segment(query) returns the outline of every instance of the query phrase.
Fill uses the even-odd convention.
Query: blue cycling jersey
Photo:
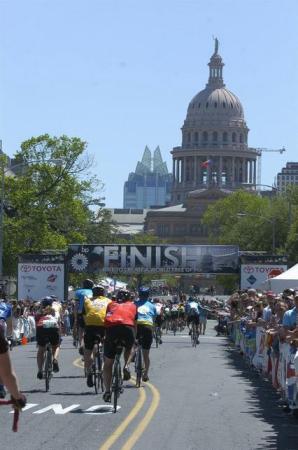
[[[12,305],[6,303],[2,301],[0,301],[0,319],[7,321],[6,320],[11,317],[12,313]]]
[[[200,315],[199,307],[197,302],[194,301],[190,301],[192,302],[187,303],[185,309],[186,314],[189,315]]]
[[[141,325],[146,325],[153,326],[154,324],[154,319],[157,315],[157,311],[155,305],[151,303],[149,299],[145,299],[147,300],[139,300],[135,301],[135,305],[137,306],[137,323]]]
[[[85,297],[91,298],[93,297],[93,293],[91,289],[80,288],[82,289],[77,289],[75,292],[75,298],[78,302],[77,312],[80,314],[83,312],[84,302]]]

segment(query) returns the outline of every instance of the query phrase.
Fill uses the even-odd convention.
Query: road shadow
[[[67,392],[51,393],[51,395],[56,396],[94,396],[96,395],[93,390],[92,392]],[[101,394],[100,392],[99,394]]]
[[[45,393],[45,390],[43,389],[32,389],[30,390],[22,390],[22,393],[27,394]]]
[[[270,425],[272,430],[269,435],[262,439],[262,443],[255,450],[298,450],[298,419],[291,415],[285,413],[282,408],[282,404],[279,403],[280,397],[274,389],[269,381],[267,381],[255,371],[247,366],[242,356],[233,348],[227,348],[225,344],[225,358],[228,364],[238,371],[233,377],[247,380],[250,384],[249,394],[250,398],[248,405],[247,411],[241,411],[241,414],[252,414],[257,418]]]
[[[76,375],[60,376],[55,376],[52,378],[59,379],[77,379],[84,378],[86,377],[82,374],[83,375]]]

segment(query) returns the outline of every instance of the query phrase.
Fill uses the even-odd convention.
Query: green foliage
[[[90,205],[100,202],[94,196],[99,194],[102,188],[102,183],[95,177],[90,175],[89,170],[92,165],[92,161],[86,152],[86,143],[78,138],[70,138],[63,136],[58,138],[44,135],[23,142],[14,160],[13,165],[17,173],[17,177],[5,177],[5,203],[12,206],[14,213],[14,217],[5,216],[4,231],[4,272],[12,275],[16,270],[17,255],[26,252],[37,252],[44,249],[65,249],[69,243],[82,243],[106,240],[109,234],[110,228],[107,215],[100,209],[96,216]]]
[[[225,244],[238,244],[241,250],[262,251],[272,252],[273,246],[273,234],[275,238],[275,248],[280,252],[285,252],[287,235],[289,226],[288,217],[288,211],[289,205],[288,201],[284,196],[278,195],[273,198],[262,197],[258,195],[253,195],[244,191],[238,191],[224,199],[217,202],[209,207],[203,217],[203,223],[208,226],[209,232],[209,237],[212,243]]]

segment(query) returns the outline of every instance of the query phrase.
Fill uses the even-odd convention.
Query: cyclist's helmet
[[[83,282],[83,288],[86,289],[92,289],[94,285],[94,282],[90,279],[85,279]]]
[[[94,297],[105,296],[105,290],[104,286],[100,285],[98,286],[94,286],[92,289],[93,295]]]
[[[117,292],[117,302],[121,303],[126,301],[131,300],[131,293],[129,291],[122,289]]]
[[[146,286],[141,286],[139,289],[138,294],[139,292],[139,298],[142,299],[148,299],[150,295],[150,288]]]

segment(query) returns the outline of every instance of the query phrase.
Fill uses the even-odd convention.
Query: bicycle
[[[136,386],[138,389],[141,385],[141,381],[143,372],[143,361],[142,348],[140,342],[136,342],[136,347],[135,360],[135,364],[136,382]]]
[[[191,342],[193,347],[196,347],[198,343],[198,332],[197,325],[193,322],[192,321],[191,332]]]
[[[118,399],[123,391],[123,380],[122,375],[121,364],[120,359],[122,351],[122,345],[120,344],[118,345],[117,345],[115,358],[113,366],[112,377],[112,386],[113,408],[113,412],[116,413],[117,411],[117,405]]]
[[[154,337],[156,345],[156,348],[158,348],[158,346],[161,342],[161,338],[162,334],[160,326],[155,326],[154,331]]]
[[[92,368],[91,369],[92,373],[93,383],[95,390],[95,395],[96,393],[97,395],[100,388],[102,393],[104,391],[103,378],[103,368],[102,370],[103,362],[103,348],[99,340],[96,340],[94,345],[93,358]]]
[[[2,400],[2,398],[0,401],[0,405],[14,405],[14,412],[12,430],[13,432],[17,432],[18,430],[18,424],[20,411],[18,407],[16,405],[15,407],[15,402],[12,400]]]
[[[43,376],[45,380],[45,387],[47,393],[49,391],[50,381],[52,377],[53,369],[53,364],[52,347],[50,343],[46,343],[45,354],[44,368],[43,372],[44,372]]]

